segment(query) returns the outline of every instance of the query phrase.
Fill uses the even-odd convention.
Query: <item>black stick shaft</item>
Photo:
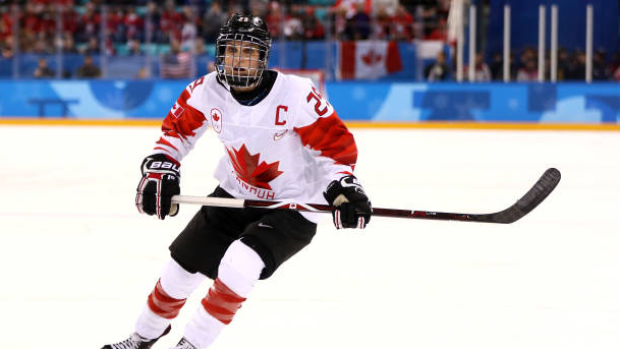
[[[458,221],[510,224],[525,216],[537,206],[555,189],[561,178],[560,172],[556,168],[551,168],[546,171],[529,191],[520,199],[514,204],[505,210],[493,213],[484,214],[462,213],[453,213],[429,211],[396,209],[386,208],[373,208],[373,216],[400,218]],[[273,202],[250,200],[244,200],[244,207],[278,209],[286,209],[309,212],[331,212],[334,208],[331,206],[318,204],[304,204]]]
[[[514,222],[525,216],[541,203],[557,186],[561,178],[560,172],[554,168],[549,168],[540,178],[529,191],[514,204],[503,211],[485,214],[465,213],[453,213],[417,210],[410,210],[386,208],[373,208],[373,216],[400,218],[479,222],[509,224]],[[172,203],[187,204],[197,204],[205,206],[241,208],[285,209],[306,212],[316,212],[329,213],[333,211],[334,207],[329,205],[270,201],[247,200],[231,198],[223,198],[177,195],[172,198]]]

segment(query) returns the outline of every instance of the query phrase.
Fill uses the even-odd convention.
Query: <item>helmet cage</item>
[[[218,76],[222,80],[232,87],[251,87],[256,86],[260,83],[263,72],[267,67],[271,43],[271,39],[264,40],[247,33],[240,33],[223,33],[218,37],[216,45],[216,51],[215,64]],[[230,45],[236,48],[232,54],[226,49]],[[248,52],[244,52],[247,47],[251,50]],[[258,57],[257,59],[255,53],[258,50]]]

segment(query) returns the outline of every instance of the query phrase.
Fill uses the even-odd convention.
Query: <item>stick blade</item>
[[[548,168],[530,190],[514,204],[505,210],[495,213],[487,215],[480,215],[478,221],[487,222],[508,224],[513,223],[520,219],[529,213],[545,200],[550,193],[554,190],[560,181],[561,178],[561,174],[559,170],[555,168]]]

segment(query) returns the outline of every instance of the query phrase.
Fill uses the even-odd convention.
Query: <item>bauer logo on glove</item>
[[[158,161],[153,161],[149,163],[148,162],[149,166],[148,170],[152,171],[159,170],[170,170],[170,172],[174,174],[178,174],[180,171],[176,163],[165,161],[166,162]],[[150,159],[152,158],[148,158],[146,159]]]
[[[174,159],[163,154],[156,154],[148,157],[144,160],[141,167],[143,176],[138,185],[135,203],[140,213],[145,213],[149,215],[155,215],[162,220],[167,216],[175,216],[179,209],[178,204],[172,204],[172,196],[180,194],[180,187],[179,183],[180,177],[179,163]]]

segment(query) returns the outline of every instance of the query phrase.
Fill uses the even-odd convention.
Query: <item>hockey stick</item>
[[[453,213],[383,208],[373,208],[372,216],[423,219],[461,221],[510,224],[525,216],[541,203],[555,188],[561,179],[560,171],[554,168],[548,168],[531,189],[513,205],[502,211],[487,214]],[[193,204],[218,207],[241,208],[286,209],[307,212],[315,212],[328,213],[332,212],[333,206],[318,204],[299,203],[280,201],[265,201],[197,196],[176,195],[172,197],[172,202],[179,204]]]

